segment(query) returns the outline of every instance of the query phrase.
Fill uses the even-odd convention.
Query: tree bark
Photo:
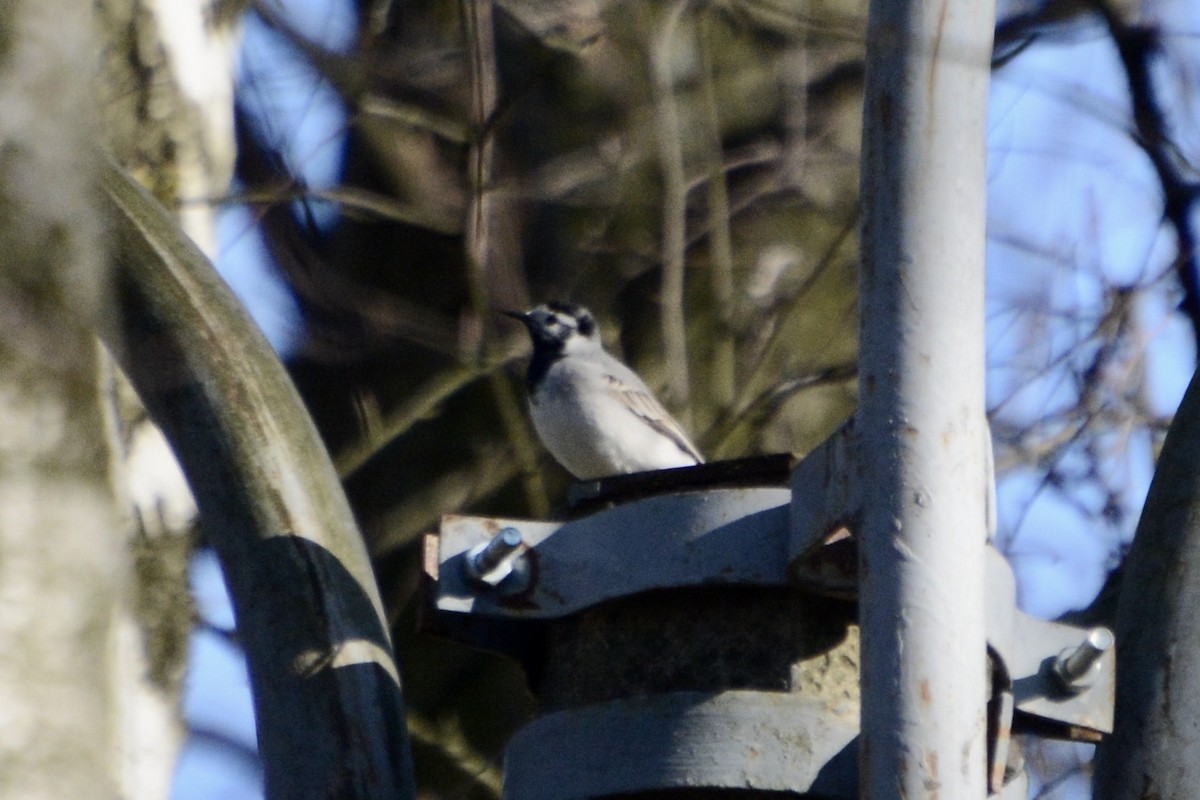
[[[93,206],[91,151],[94,145],[90,87],[95,52],[88,5],[60,0],[21,0],[5,3],[0,18],[0,101],[4,109],[0,133],[0,378],[0,653],[0,706],[0,795],[33,800],[114,795],[113,724],[109,647],[121,571],[114,509],[107,478],[90,324],[107,306],[100,225]]]

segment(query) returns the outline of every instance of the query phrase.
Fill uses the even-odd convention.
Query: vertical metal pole
[[[987,429],[984,411],[984,288],[985,124],[994,6],[989,0],[872,0],[869,13],[862,166],[863,258],[861,273],[860,429],[865,510],[860,547],[862,659],[861,797],[877,800],[935,798],[966,800],[985,797],[985,717],[984,552],[986,533]]]

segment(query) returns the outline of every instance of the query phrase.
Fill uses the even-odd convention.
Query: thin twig
[[[674,92],[673,46],[681,18],[688,5],[688,0],[676,0],[668,12],[659,32],[651,41],[650,61],[660,166],[663,178],[661,319],[668,401],[676,407],[686,426],[690,417],[684,405],[689,396],[689,384],[684,307],[684,283],[687,187],[683,159],[682,136],[678,107]]]
[[[506,349],[492,358],[476,364],[464,364],[437,374],[424,385],[407,396],[404,402],[381,417],[363,437],[337,455],[334,461],[339,476],[344,480],[352,475],[384,446],[403,435],[416,423],[431,416],[446,400],[471,383],[493,373],[525,352],[525,343],[514,337]]]
[[[1095,9],[1105,23],[1116,45],[1129,85],[1137,142],[1149,158],[1161,184],[1164,197],[1164,216],[1176,233],[1179,251],[1175,263],[1176,273],[1184,296],[1180,307],[1191,323],[1196,341],[1200,345],[1200,266],[1197,262],[1197,235],[1191,224],[1191,213],[1200,197],[1200,181],[1185,179],[1182,166],[1187,163],[1168,133],[1168,124],[1159,99],[1152,73],[1154,57],[1160,52],[1160,37],[1157,28],[1126,23],[1115,8],[1103,0],[1093,0]]]
[[[424,131],[456,144],[464,144],[471,140],[472,132],[469,127],[454,117],[408,102],[375,94],[364,94],[359,101],[357,110],[360,115],[377,118],[415,130]]]
[[[776,414],[785,402],[801,392],[820,387],[847,383],[857,377],[857,363],[851,362],[828,367],[820,372],[783,381],[768,388],[747,402],[730,425],[720,432],[720,438],[711,445],[711,452],[722,455],[730,443],[736,440],[737,434],[743,431],[753,432],[761,430],[770,418]]]
[[[376,559],[383,558],[406,546],[423,533],[435,528],[441,516],[450,508],[461,508],[491,494],[519,475],[516,462],[510,458],[507,448],[500,444],[490,443],[476,449],[474,456],[459,469],[441,472],[437,478],[423,486],[421,492],[410,493],[405,499],[373,523],[374,535],[370,537],[371,556]]]
[[[730,226],[731,219],[723,160],[724,155],[715,86],[715,73],[713,61],[714,35],[712,14],[701,16],[702,32],[699,43],[703,67],[701,81],[703,107],[708,135],[707,148],[707,209],[709,228],[710,271],[716,324],[713,334],[712,378],[710,388],[713,403],[719,412],[733,405],[737,378],[734,327],[735,311],[734,307],[733,256]]]
[[[757,386],[772,361],[763,355],[778,343],[780,330],[785,328],[788,316],[793,313],[802,313],[804,309],[795,300],[804,295],[837,260],[837,255],[852,236],[857,227],[857,218],[850,220],[825,250],[811,274],[794,290],[776,298],[770,309],[763,312],[760,317],[782,313],[782,317],[759,349],[759,356],[742,377],[740,385],[744,387]],[[725,457],[738,432],[749,429],[746,424],[752,415],[759,425],[770,415],[761,416],[758,411],[751,413],[752,409],[777,409],[779,405],[763,406],[764,398],[770,397],[777,390],[773,387],[754,397],[746,398],[718,416],[700,438],[705,451],[715,458]],[[812,375],[781,383],[787,396],[812,386],[840,380],[837,375],[841,367],[835,366],[821,372],[814,383]]]
[[[481,330],[489,328],[490,303],[486,278],[491,268],[492,238],[496,200],[492,191],[495,145],[491,122],[497,106],[498,90],[492,0],[462,0],[462,11],[469,55],[473,123],[475,136],[469,155],[470,184],[465,235],[468,291],[471,307]],[[500,415],[505,434],[520,467],[521,482],[530,512],[536,516],[546,516],[549,511],[549,501],[531,431],[520,409],[520,403],[507,376],[498,371],[489,371],[488,381]]]
[[[433,748],[439,752],[470,778],[477,788],[492,798],[501,798],[502,772],[493,761],[476,749],[464,734],[460,724],[455,721],[432,720],[414,711],[410,711],[407,718],[409,730],[414,742]],[[461,795],[468,796],[476,793],[463,791]]]

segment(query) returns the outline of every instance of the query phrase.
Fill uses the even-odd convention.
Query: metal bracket
[[[794,587],[813,594],[852,599],[857,595],[856,533],[862,500],[853,420],[801,461],[791,473],[791,487],[703,488],[690,470],[679,470],[687,492],[645,497],[604,509],[604,482],[588,487],[587,503],[602,510],[564,523],[447,516],[425,555],[431,580],[429,628],[480,646],[515,649],[504,640],[589,609],[653,590],[719,586]],[[505,777],[524,798],[558,800],[680,786],[804,789],[845,767],[858,719],[834,721],[827,703],[802,693],[731,690],[710,694],[679,692],[572,708],[543,716],[522,730],[510,744]],[[1014,576],[1001,554],[988,548],[986,632],[992,666],[993,730],[989,776],[993,798],[1023,797],[1024,777],[1006,774],[1010,733],[1023,730],[1091,742],[1112,729],[1115,661],[1109,634],[1035,619],[1017,610]],[[778,758],[753,759],[773,747],[782,749]],[[980,520],[979,535],[990,535],[991,520]],[[828,797],[855,796],[829,785]],[[548,757],[557,765],[552,776],[543,769]],[[673,773],[676,758],[689,762]]]
[[[545,522],[453,516],[444,516],[438,541],[434,606],[439,611],[530,620],[558,618],[610,600],[653,589],[726,584],[786,586],[790,583],[784,566],[790,492],[785,488],[725,489],[645,498],[568,522]],[[467,554],[506,529],[515,529],[523,540],[530,572],[526,589],[518,595],[491,591],[470,578]]]
[[[721,585],[784,586],[797,584],[821,594],[853,598],[856,563],[851,526],[831,544],[814,546],[830,527],[823,520],[854,521],[856,511],[843,505],[856,497],[853,487],[831,483],[829,493],[814,492],[802,478],[845,458],[845,428],[796,468],[796,488],[723,489],[646,498],[565,523],[451,516],[445,516],[428,572],[436,579],[433,605],[441,632],[486,646],[495,638],[480,634],[480,618],[526,621],[551,620],[609,601],[655,589]],[[1067,692],[1051,667],[1062,652],[1077,649],[1089,634],[1081,628],[1033,618],[1016,609],[1013,575],[1003,557],[990,548],[987,569],[987,638],[1000,674],[1013,689],[1017,726],[1049,724],[1054,735],[1091,742],[1111,730],[1115,683],[1115,658],[1111,648],[1096,654],[1087,686],[1077,685]],[[467,563],[501,531],[509,529],[519,532],[522,561],[519,580],[492,585],[473,576]],[[802,552],[786,570],[787,553]]]
[[[997,551],[989,547],[986,569],[987,640],[995,658],[999,676],[1005,676],[1013,693],[1017,713],[1013,721],[1020,727],[1030,722],[1045,734],[1096,742],[1101,734],[1111,732],[1115,689],[1115,656],[1110,646],[1088,650],[1087,678],[1075,679],[1068,690],[1055,666],[1063,652],[1073,653],[1088,637],[1104,635],[1065,624],[1035,619],[1016,608],[1015,582],[1009,565]],[[790,574],[796,582],[818,593],[850,598],[857,596],[857,559],[853,545],[862,504],[857,436],[852,418],[809,454],[793,469],[791,514],[788,549]],[[988,518],[981,521],[981,534],[990,538],[994,531],[994,487],[988,482]]]

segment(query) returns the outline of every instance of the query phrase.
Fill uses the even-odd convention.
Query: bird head
[[[527,327],[537,351],[559,353],[594,349],[600,346],[596,322],[591,313],[585,308],[576,304],[561,302],[550,302],[526,312],[501,312],[520,321]]]

